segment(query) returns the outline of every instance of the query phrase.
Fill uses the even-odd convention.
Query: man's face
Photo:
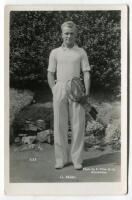
[[[76,37],[75,29],[74,28],[64,27],[63,26],[62,35],[63,41],[66,45],[70,45],[74,44]]]

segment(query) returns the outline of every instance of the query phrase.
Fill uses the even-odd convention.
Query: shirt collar
[[[72,49],[74,49],[78,46],[75,42],[73,46],[74,47],[68,48],[66,47],[64,43],[62,43],[61,48],[62,46],[63,50]]]

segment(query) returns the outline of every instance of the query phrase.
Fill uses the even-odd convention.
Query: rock
[[[26,134],[31,136],[32,134],[33,136],[37,134],[38,128],[34,123],[34,122],[27,120],[23,123],[23,127],[20,129],[20,133],[22,134]]]
[[[46,142],[48,142],[50,145],[52,143],[53,137],[53,133],[49,128],[48,130],[42,131],[37,133],[37,136],[36,140],[41,143]]]
[[[115,124],[112,123],[109,123],[106,129],[105,134],[105,138],[104,139],[106,143],[112,143],[113,140],[118,140],[120,137],[120,132],[118,128],[119,128],[119,124],[117,123],[118,124],[113,123]]]
[[[20,137],[16,137],[14,141],[17,145],[18,144],[22,142],[21,141]]]
[[[106,149],[104,148],[99,145],[96,146],[94,146],[93,149],[100,151],[104,151]]]
[[[37,131],[37,126],[31,121],[26,120],[24,124],[23,130],[28,131]]]
[[[25,134],[20,134],[22,133],[18,134],[19,137],[23,137],[27,136],[26,132]]]
[[[36,139],[36,136],[25,136],[23,137],[22,138],[22,143],[25,144],[29,144],[29,145],[33,143]]]
[[[37,132],[37,128],[38,130],[37,126],[31,123],[30,123],[28,127],[28,131],[30,131]]]
[[[36,122],[37,127],[40,129],[45,130],[46,126],[46,124],[44,120],[40,119],[39,118]]]

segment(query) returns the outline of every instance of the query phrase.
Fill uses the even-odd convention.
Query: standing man
[[[77,28],[75,24],[71,21],[64,22],[61,27],[63,43],[60,47],[52,50],[50,54],[49,60],[48,71],[48,82],[53,94],[54,119],[54,136],[55,154],[55,158],[56,162],[55,167],[56,169],[60,169],[64,167],[69,161],[69,157],[71,156],[72,162],[75,169],[79,170],[83,168],[82,164],[83,160],[83,147],[84,143],[85,123],[85,111],[83,107],[79,103],[70,101],[67,97],[66,92],[66,85],[67,81],[72,79],[74,77],[80,77],[81,70],[83,73],[85,89],[86,96],[89,96],[90,84],[90,72],[89,74],[90,68],[88,58],[86,53],[84,49],[77,46],[76,41],[77,32]],[[68,133],[68,118],[70,118],[72,133],[72,138],[70,154],[68,150],[68,141],[67,137]],[[55,72],[57,75],[57,81],[55,85]]]

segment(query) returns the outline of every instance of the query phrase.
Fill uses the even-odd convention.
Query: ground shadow
[[[120,165],[120,152],[115,152],[111,153],[107,153],[109,154],[102,155],[98,157],[87,159],[86,158],[83,162],[83,167],[95,166],[93,165],[97,166],[98,165],[111,163],[112,165],[112,163],[118,165]]]

